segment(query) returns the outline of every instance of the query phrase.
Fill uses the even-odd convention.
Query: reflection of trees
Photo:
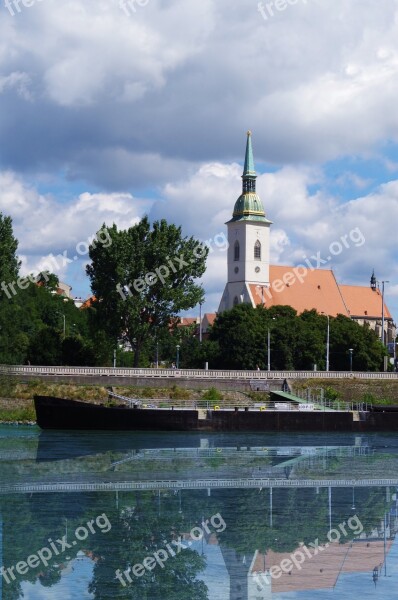
[[[116,506],[114,494],[39,494],[32,496],[10,496],[3,499],[3,553],[5,566],[11,566],[35,553],[41,548],[49,545],[48,538],[62,538],[68,522],[68,540],[73,541],[75,528],[105,512],[112,525],[111,531],[103,533],[96,526],[96,534],[90,535],[88,539],[77,543],[72,550],[52,559],[47,568],[41,564],[35,569],[31,569],[23,576],[17,575],[17,580],[3,586],[3,600],[16,600],[22,597],[21,581],[39,582],[47,588],[58,583],[67,556],[74,558],[79,549],[89,551],[95,560],[94,573],[90,589],[97,600],[145,598],[194,598],[200,600],[207,600],[207,589],[203,582],[196,580],[197,574],[205,568],[205,560],[198,553],[187,549],[177,553],[177,547],[172,545],[177,554],[165,562],[163,570],[159,565],[140,578],[132,577],[135,583],[125,588],[115,578],[116,569],[125,570],[149,556],[192,527],[194,523],[188,526],[179,510],[179,497],[173,494],[163,495],[160,515],[157,494],[149,492],[141,494],[120,494],[120,509]]]
[[[265,553],[268,549],[280,552],[291,552],[302,542],[308,544],[318,538],[320,544],[328,541],[327,536],[329,529],[329,505],[327,488],[316,489],[296,488],[292,489],[274,488],[272,494],[272,520],[270,506],[270,490],[241,490],[237,493],[231,490],[216,490],[212,494],[213,511],[221,513],[227,525],[226,530],[218,535],[219,542],[241,554],[252,552],[258,550]],[[352,509],[352,488],[332,488],[332,527],[337,527],[355,514],[359,517],[365,532],[369,532],[379,524],[387,507],[385,499],[385,489],[375,488],[355,488],[355,510]],[[348,535],[342,537],[342,542],[355,538],[354,532],[346,527]]]
[[[83,507],[85,503],[84,495],[78,494],[67,494],[67,500],[63,494],[37,494],[35,495],[14,495],[2,497],[1,504],[3,523],[3,563],[6,568],[25,560],[29,555],[37,553],[41,548],[49,546],[48,538],[54,539],[61,538],[65,533],[65,525],[66,519],[70,519],[70,526],[74,529],[81,523],[80,518]],[[3,600],[16,600],[22,597],[21,582],[26,581],[33,583],[38,581],[45,587],[50,587],[56,584],[61,578],[61,561],[53,559],[46,568],[42,563],[35,569],[31,568],[23,576],[15,572],[16,578],[8,584],[3,580]],[[79,549],[81,542],[75,546],[72,556],[74,556]],[[65,554],[61,558],[65,559]]]
[[[188,528],[175,502],[168,502],[167,498],[163,500],[161,516],[159,510],[157,495],[150,492],[139,494],[123,494],[120,502],[125,508],[120,511],[110,507],[105,508],[102,497],[98,506],[98,512],[106,512],[112,523],[112,529],[105,535],[96,535],[92,547],[96,560],[93,579],[88,590],[93,593],[96,600],[122,599],[159,600],[169,598],[185,600],[191,598],[207,600],[207,589],[203,582],[196,580],[197,574],[205,568],[205,560],[196,551],[184,550],[165,561],[163,569],[158,565],[151,571],[146,571],[142,577],[135,577],[131,571],[132,584],[124,577],[126,588],[114,577],[117,569],[123,572],[136,564],[141,564],[145,557],[151,556],[158,550],[163,548]],[[176,551],[176,546],[170,546]]]
[[[43,573],[39,575],[38,579],[43,587],[51,587],[60,581],[61,577],[61,574],[58,567],[53,566],[49,566]]]

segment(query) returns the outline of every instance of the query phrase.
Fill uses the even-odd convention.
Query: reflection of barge
[[[137,405],[130,407],[121,404],[115,407],[91,404],[85,402],[46,396],[35,396],[35,404],[38,426],[44,429],[99,430],[157,431],[284,431],[288,432],[301,431],[350,431],[354,432],[381,431],[398,431],[398,412],[394,411],[377,412],[343,411],[314,411],[310,412],[288,411],[276,411],[247,408],[223,409],[216,407],[212,409],[158,408],[147,408]]]

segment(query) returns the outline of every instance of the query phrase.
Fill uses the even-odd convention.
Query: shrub
[[[175,385],[172,386],[169,396],[170,399],[178,400],[185,399],[189,399],[191,394],[190,394],[189,390],[187,390],[180,388]]]
[[[211,388],[207,390],[203,393],[202,397],[204,400],[215,401],[215,402],[223,400],[223,396],[221,392],[212,386]]]
[[[140,394],[142,398],[148,398],[150,399],[155,397],[156,391],[151,388],[143,388]]]
[[[333,388],[329,386],[324,389],[325,396],[324,396],[326,400],[334,401],[339,400],[339,393]]]

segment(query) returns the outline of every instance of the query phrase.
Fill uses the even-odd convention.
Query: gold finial
[[[251,130],[248,130],[247,133],[248,136],[251,136],[252,134]]]

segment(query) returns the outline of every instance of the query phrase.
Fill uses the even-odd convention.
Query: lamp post
[[[267,339],[267,371],[270,371],[271,369],[271,343],[270,326],[268,326]],[[276,320],[276,317],[273,317],[272,320]]]
[[[65,314],[62,314],[63,320],[63,336],[65,339],[66,335],[66,318]]]
[[[200,302],[199,305],[200,309],[199,322],[199,342],[202,343],[202,302]]]
[[[320,313],[324,315],[327,317],[327,332],[326,351],[326,370],[328,373],[329,369],[329,365],[330,347],[330,319],[329,315],[324,312]]]
[[[384,549],[384,576],[387,576],[387,566],[386,561],[387,557],[386,546],[386,525],[387,527],[386,518],[386,512],[384,515],[384,545],[383,543]]]
[[[179,355],[180,345],[177,344],[176,347],[176,367],[178,370],[179,366]]]
[[[382,331],[381,340],[384,346],[385,344],[385,338],[384,325],[385,321],[384,306],[384,294],[385,284],[389,283],[389,281],[385,280],[384,280],[380,283],[382,283]]]
[[[353,349],[351,348],[349,349],[350,357],[350,372],[352,372],[353,368]]]
[[[332,490],[330,485],[328,488],[328,492],[329,510],[329,531],[331,531],[332,527]]]
[[[159,366],[159,353],[158,334],[158,329],[156,326],[154,330],[155,336],[155,359],[154,364],[155,368],[158,368]]]

